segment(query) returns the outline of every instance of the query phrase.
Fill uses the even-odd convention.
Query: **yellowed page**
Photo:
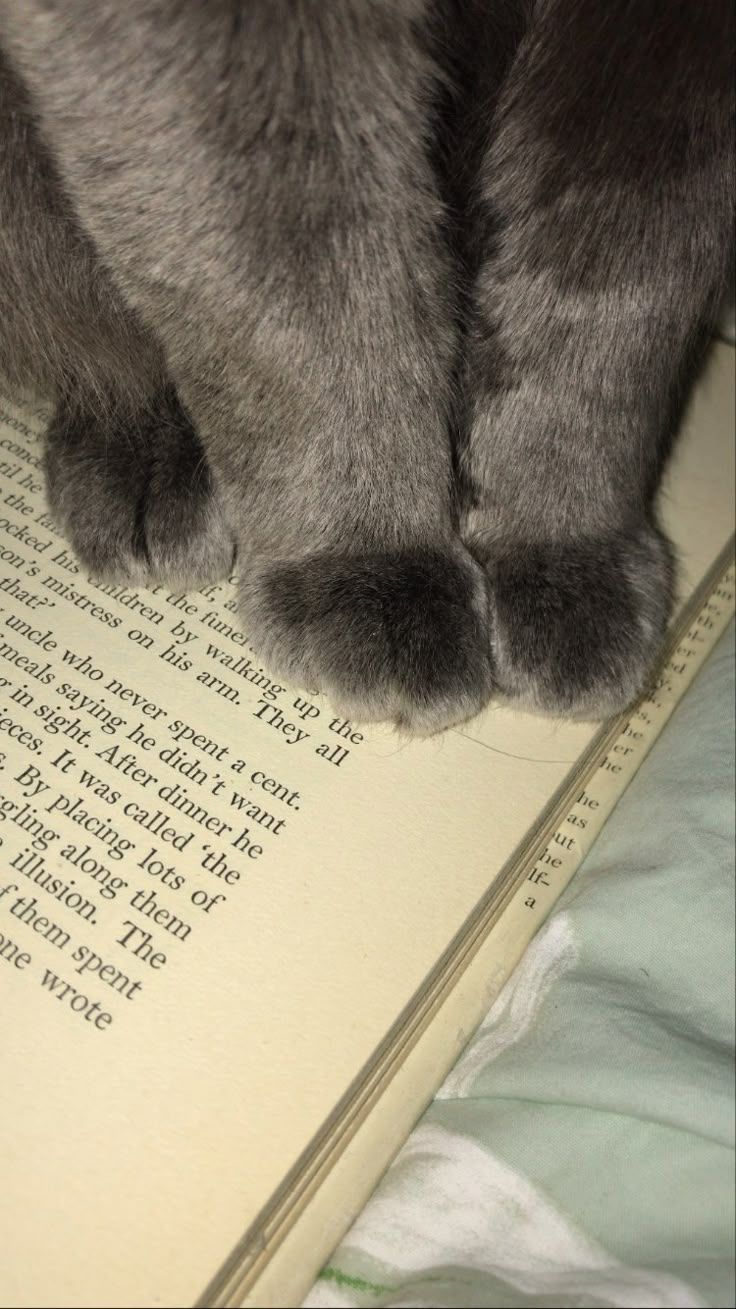
[[[239,631],[229,587],[183,596],[90,585],[43,513],[36,430],[28,416],[6,404],[0,426],[0,840],[0,980],[3,1077],[0,1091],[4,1246],[0,1283],[4,1305],[179,1305],[193,1302],[365,1069],[502,869],[558,794],[576,760],[597,736],[594,726],[554,724],[495,708],[460,732],[407,746],[386,729],[363,730],[337,720],[327,704],[271,683]],[[669,528],[686,525],[687,588],[705,572],[731,530],[731,480],[725,466],[732,427],[732,351],[720,346],[668,495]]]

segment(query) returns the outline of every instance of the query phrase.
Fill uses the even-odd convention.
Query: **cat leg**
[[[23,87],[0,56],[0,280],[3,292],[0,325],[0,375],[8,389],[45,397],[56,405],[46,438],[45,465],[49,506],[84,566],[98,578],[148,584],[165,580],[171,586],[202,585],[232,571],[234,547],[200,442],[169,381],[161,348],[124,301],[99,259],[92,241],[79,227],[52,162],[39,137]]]
[[[201,585],[232,572],[234,547],[200,442],[168,379],[161,347],[125,302],[78,223],[32,120],[24,87],[0,57],[0,279],[3,286],[3,312],[0,323],[0,374],[8,388],[48,398],[55,406],[46,438],[45,460],[48,504],[80,560],[98,579],[131,581],[138,584]]]
[[[456,344],[452,300],[453,272],[440,236],[441,209],[427,156],[434,71],[421,30],[426,7],[422,0],[347,0],[339,5],[253,0],[248,4],[165,0],[128,6],[87,0],[61,4],[1,2],[0,29],[26,81],[77,211],[130,304],[164,346],[171,376],[198,429],[238,540],[241,614],[253,644],[275,672],[330,694],[337,707],[359,719],[391,718],[421,733],[466,718],[483,704],[492,690],[485,576],[456,535],[448,419],[450,377]]]
[[[520,703],[549,712],[599,717],[621,709],[641,690],[662,641],[673,599],[673,552],[656,525],[653,501],[676,423],[688,370],[719,301],[730,251],[733,216],[733,13],[730,3],[693,4],[688,0],[642,0],[624,13],[606,0],[551,0],[536,7],[502,90],[480,176],[477,225],[491,235],[476,269],[464,388],[466,409],[460,462],[465,488],[463,538],[487,571],[492,595],[492,647],[500,690]]]

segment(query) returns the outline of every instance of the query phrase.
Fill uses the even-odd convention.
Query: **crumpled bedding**
[[[734,1301],[734,632],[726,633],[622,800],[584,864],[408,1141],[307,1298],[307,1306],[728,1306]]]

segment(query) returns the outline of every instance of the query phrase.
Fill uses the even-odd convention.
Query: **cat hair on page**
[[[732,257],[734,10],[725,0],[254,0],[0,0],[0,371],[8,384],[49,396],[55,406],[45,452],[49,504],[81,561],[98,578],[193,588],[230,574],[236,556],[242,625],[272,673],[329,695],[338,709],[358,720],[386,718],[420,734],[466,719],[496,695],[547,713],[596,717],[622,709],[643,687],[668,622],[676,568],[652,507],[687,385],[718,307]]]

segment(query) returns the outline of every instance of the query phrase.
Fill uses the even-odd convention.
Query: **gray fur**
[[[715,0],[699,37],[687,0],[643,0],[627,21],[640,23],[639,43],[621,38],[607,0],[463,1],[323,0],[0,0],[0,219],[0,266],[7,331],[0,330],[0,365],[14,382],[30,379],[58,402],[47,457],[50,501],[81,558],[103,576],[197,583],[227,571],[237,544],[242,617],[256,648],[290,679],[326,690],[353,718],[389,717],[422,732],[468,717],[499,689],[552,712],[601,714],[625,704],[645,680],[669,612],[672,569],[651,513],[683,363],[714,303],[728,251],[728,96],[707,67],[710,47],[728,45],[728,7]],[[655,66],[657,37],[672,21],[671,70],[641,98],[642,65]],[[637,127],[643,112],[652,119],[649,147]],[[454,483],[451,422],[459,427]]]

